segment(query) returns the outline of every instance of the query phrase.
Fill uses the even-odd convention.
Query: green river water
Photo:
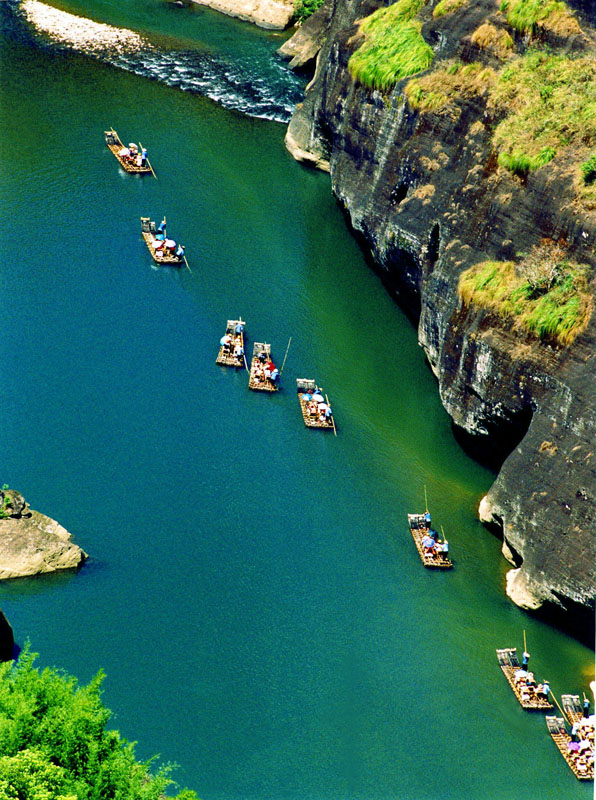
[[[503,594],[507,569],[498,541],[476,521],[479,501],[495,477],[460,450],[412,327],[367,265],[330,193],[329,177],[298,165],[284,149],[284,120],[304,87],[273,55],[283,37],[199,8],[178,8],[157,0],[74,0],[62,9],[145,34],[150,52],[122,57],[58,45],[31,31],[12,5],[2,4],[0,174],[5,230],[1,277],[2,333],[3,480],[72,532],[91,558],[80,572],[2,583],[0,600],[21,645],[28,637],[42,664],[58,665],[85,682],[102,666],[106,671],[105,699],[123,736],[138,741],[137,756],[178,762],[176,778],[207,800],[364,800],[589,798],[593,787],[577,783],[547,734],[544,719],[521,710],[496,663],[495,648],[522,645],[525,628],[537,678],[549,677],[555,693],[588,691],[594,655],[578,641],[516,608]],[[292,337],[280,394],[249,393],[246,373],[216,368],[214,361],[227,318],[245,317],[249,342],[268,341],[279,364]],[[434,520],[449,536],[456,569],[443,575],[423,570],[407,527],[406,513],[423,509],[425,485]],[[154,269],[140,237],[139,217],[167,215],[170,234],[185,244],[192,272]],[[315,377],[331,398],[339,436],[304,429],[296,397],[295,377]],[[159,180],[124,175],[103,143],[103,130],[112,124],[123,137],[148,145]]]

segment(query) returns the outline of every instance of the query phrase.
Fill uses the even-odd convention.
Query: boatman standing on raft
[[[527,672],[528,668],[528,664],[530,656],[528,652],[524,650],[522,657],[522,669],[526,670]]]

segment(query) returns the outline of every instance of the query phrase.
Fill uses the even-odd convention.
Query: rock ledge
[[[75,569],[81,566],[87,557],[86,553],[71,541],[71,534],[57,522],[44,514],[30,509],[21,494],[13,490],[2,490],[0,494],[0,580],[52,572],[62,569]]]

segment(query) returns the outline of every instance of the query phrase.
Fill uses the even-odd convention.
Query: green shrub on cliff
[[[519,172],[535,169],[549,162],[559,150],[568,146],[596,146],[596,59],[591,56],[575,58],[535,50],[515,60],[505,67],[490,92],[489,103],[493,108],[508,111],[505,117],[494,131],[493,143],[499,154],[499,162],[509,169]]]
[[[593,299],[588,287],[588,266],[568,262],[561,247],[551,242],[543,242],[518,263],[488,261],[477,264],[467,270],[460,276],[458,291],[465,305],[475,305],[486,309],[505,319],[512,320],[515,326],[524,329],[538,338],[551,341],[560,345],[568,345],[586,327],[592,312]]]
[[[581,171],[582,177],[584,184],[589,185],[593,184],[596,179],[596,154],[593,154],[590,158],[581,165]]]
[[[413,19],[425,4],[426,0],[399,0],[391,6],[379,9],[360,22],[360,31],[364,36],[364,42],[357,51],[353,53],[349,61],[348,67],[352,77],[364,86],[385,91],[389,90],[402,79],[428,68],[433,61],[433,51],[421,35],[421,23]]]
[[[558,0],[502,0],[500,10],[506,13],[507,23],[522,33],[533,32],[540,27],[560,35],[566,36],[579,31],[579,25],[571,13],[566,3]]]
[[[294,16],[298,23],[302,23],[322,6],[325,0],[296,0],[294,7]]]
[[[124,800],[161,800],[167,787],[172,784],[169,766],[154,771],[152,762],[138,763],[134,756],[134,746],[121,737],[118,732],[104,729],[112,713],[101,702],[101,685],[104,675],[98,674],[86,687],[79,687],[75,679],[48,667],[41,672],[33,666],[35,656],[24,650],[17,663],[10,662],[0,665],[0,799],[5,800],[110,800],[115,797]],[[177,795],[178,800],[197,800],[194,793],[186,790]]]

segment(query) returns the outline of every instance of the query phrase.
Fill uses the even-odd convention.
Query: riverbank
[[[253,23],[262,28],[276,30],[283,30],[288,27],[294,15],[294,0],[191,0],[199,5],[206,6],[221,13]]]

